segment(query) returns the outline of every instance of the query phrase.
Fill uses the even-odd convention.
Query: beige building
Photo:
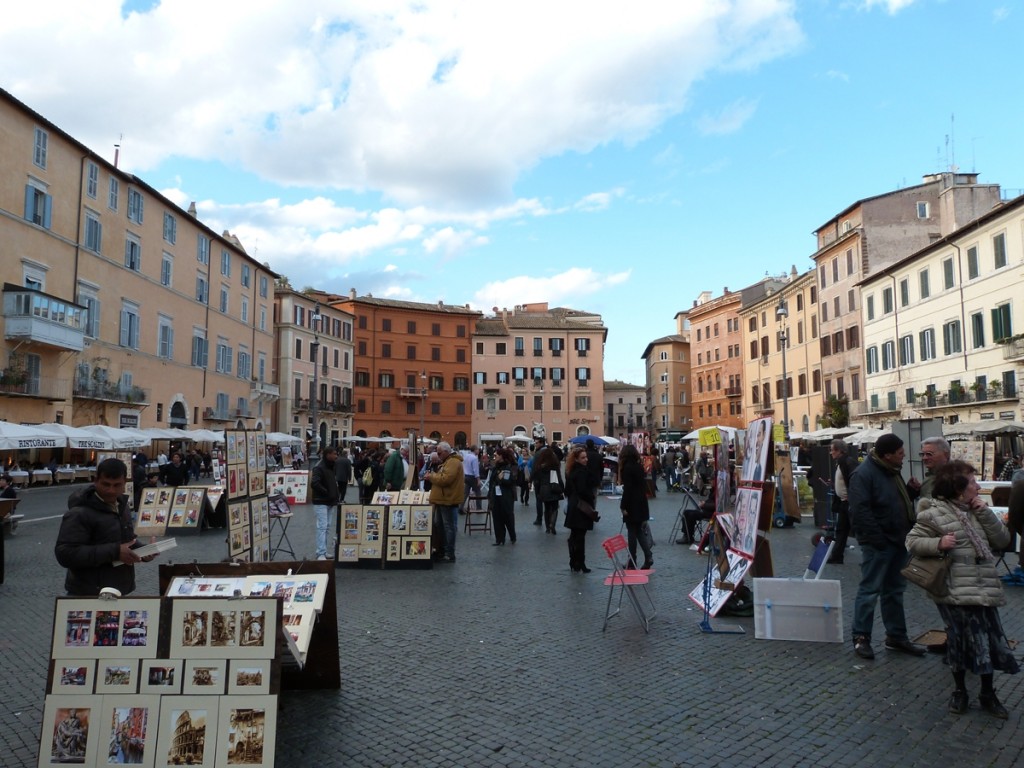
[[[77,425],[208,427],[270,427],[270,404],[278,395],[271,381],[273,285],[276,274],[247,255],[236,237],[212,231],[196,218],[193,206],[186,212],[136,177],[112,164],[7,93],[0,90],[0,267],[3,277],[3,340],[0,349],[0,419],[29,423],[57,421]]]
[[[352,396],[354,351],[352,314],[330,305],[333,296],[317,291],[306,293],[297,292],[279,282],[275,290],[274,319],[275,335],[274,374],[282,393],[276,407],[275,423],[278,430],[306,439],[312,433],[319,433],[319,446],[336,445],[352,434]]]
[[[646,405],[647,389],[642,385],[636,385],[616,380],[605,381],[604,390],[604,403],[605,419],[602,434],[614,437],[623,442],[627,440],[629,435],[635,431],[646,431]]]
[[[783,423],[788,412],[789,433],[816,430],[822,411],[822,383],[817,326],[817,303],[815,269],[797,277],[795,267],[788,283],[773,283],[770,289],[743,306],[739,313],[743,336],[744,364],[744,423],[770,415],[777,423]]]
[[[685,434],[693,429],[693,420],[690,394],[691,378],[690,329],[687,313],[681,312],[676,314],[677,333],[654,340],[648,344],[642,356],[645,362],[646,380],[646,407],[648,430],[653,440],[660,442],[678,442]]]
[[[1024,321],[1024,276],[1024,197],[1018,197],[936,242],[875,273],[862,282],[867,407],[865,413],[869,424],[878,427],[905,416],[940,416],[947,422],[1021,418],[1018,375],[1024,362]]]
[[[999,203],[999,186],[977,184],[977,174],[943,173],[926,176],[922,184],[860,200],[846,208],[815,231],[817,250],[812,256],[818,273],[820,338],[824,397],[848,398],[850,415],[854,420],[866,410],[861,319],[863,315],[857,283],[986,213]]]
[[[493,309],[494,315],[477,320],[473,334],[472,383],[473,412],[472,431],[480,443],[497,442],[515,433],[530,435],[541,425],[548,441],[563,442],[579,434],[600,434],[604,422],[602,412],[604,401],[603,354],[607,331],[600,315],[564,308],[548,308],[547,302],[515,306],[512,311]]]

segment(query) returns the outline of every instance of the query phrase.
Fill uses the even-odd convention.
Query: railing
[[[64,379],[9,377],[0,378],[0,395],[46,399],[54,401],[67,399],[69,380]]]
[[[118,383],[97,382],[90,380],[80,380],[75,382],[73,389],[73,397],[81,399],[87,399],[114,402],[148,404],[150,400],[150,392],[142,387],[132,386],[125,387]]]
[[[1006,360],[1013,360],[1021,358],[1024,358],[1024,339],[1016,339],[1004,344],[1003,357]]]

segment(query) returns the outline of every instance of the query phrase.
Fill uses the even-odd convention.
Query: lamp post
[[[781,345],[782,355],[782,387],[783,409],[784,433],[785,441],[788,442],[789,434],[788,389],[787,368],[786,349],[788,345],[788,330],[785,324],[779,332],[779,340]],[[788,317],[788,310],[784,300],[781,296],[776,311],[776,316],[779,322],[784,323]]]
[[[421,397],[420,420],[420,424],[419,437],[422,442],[424,428],[425,406],[426,394],[427,396],[426,381],[427,377],[424,369],[420,374],[421,384],[421,389],[420,393]]]
[[[666,435],[669,431],[671,426],[670,409],[669,384],[669,373],[666,367],[664,375],[664,386],[665,418],[664,431]]]
[[[320,307],[320,302],[316,301],[311,320],[313,324],[314,339],[311,344],[312,360],[314,364],[313,385],[310,399],[311,409],[311,417],[314,435],[312,442],[312,449],[309,461],[311,467],[319,457],[319,445],[320,433],[318,421],[319,377],[319,329],[321,320]]]
[[[543,380],[539,377],[534,379],[535,386],[540,398],[540,418],[539,422],[543,436],[546,437],[546,431],[544,428],[544,401],[543,397],[544,395]]]

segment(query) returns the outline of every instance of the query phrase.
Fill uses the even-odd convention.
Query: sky
[[[537,301],[601,314],[606,325],[605,378],[644,384],[643,351],[650,341],[676,332],[675,314],[690,307],[701,291],[738,290],[766,276],[811,269],[815,229],[857,200],[920,183],[923,176],[955,167],[1002,186],[1007,197],[1024,192],[1019,61],[1024,15],[1020,0],[634,0],[627,4],[602,0],[301,0],[130,0],[51,0],[43,5],[6,8],[0,31],[0,85],[109,161],[120,143],[120,164],[184,208],[194,201],[204,224],[237,235],[248,253],[288,278],[294,288],[470,306],[484,312]]]

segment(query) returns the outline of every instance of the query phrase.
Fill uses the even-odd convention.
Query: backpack
[[[367,466],[362,475],[362,484],[365,486],[372,486],[374,482],[373,473],[372,466]]]

